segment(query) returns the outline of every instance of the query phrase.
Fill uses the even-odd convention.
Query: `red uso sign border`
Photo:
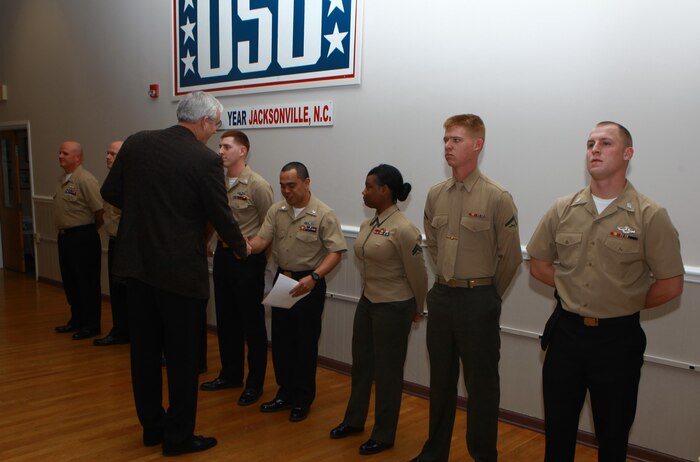
[[[360,67],[363,0],[173,0],[173,94],[177,97],[195,91],[204,91],[234,94],[356,84],[360,84]]]

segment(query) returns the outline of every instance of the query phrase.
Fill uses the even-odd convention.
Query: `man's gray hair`
[[[198,122],[201,118],[206,117],[212,120],[215,119],[217,112],[223,112],[223,106],[214,96],[204,92],[199,91],[190,93],[179,102],[176,113],[178,121],[183,121],[193,123]]]

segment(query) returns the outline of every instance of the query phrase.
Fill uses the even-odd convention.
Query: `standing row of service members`
[[[400,406],[404,363],[411,322],[420,320],[427,291],[428,320],[427,345],[431,364],[429,437],[415,461],[448,461],[455,414],[460,361],[467,390],[467,447],[476,461],[495,461],[499,402],[500,317],[501,299],[521,262],[517,210],[509,192],[479,171],[478,160],[486,139],[483,121],[473,114],[449,117],[444,125],[445,158],[453,176],[430,189],[425,208],[426,247],[436,269],[435,284],[428,292],[420,232],[395,205],[406,199],[411,189],[396,168],[382,164],[367,173],[363,202],[377,213],[362,225],[353,249],[361,265],[363,290],[353,325],[352,391],[343,421],[329,433],[332,439],[364,432],[372,381],[376,383],[375,422],[371,437],[358,448],[361,454],[374,454],[393,447]],[[667,302],[681,294],[683,269],[678,237],[664,209],[636,192],[625,176],[633,152],[631,134],[618,123],[602,122],[593,129],[587,143],[587,164],[592,183],[586,189],[558,201],[541,222],[528,246],[532,276],[556,288],[557,307],[544,332],[543,347],[548,349],[543,370],[547,461],[573,461],[579,413],[588,389],[591,397],[600,460],[625,461],[628,434],[635,415],[637,391],[645,344],[638,311]],[[223,132],[218,150],[226,172],[224,186],[211,191],[221,215],[221,192],[225,194],[237,235],[219,236],[214,261],[215,302],[222,369],[218,377],[200,386],[207,391],[245,386],[237,404],[252,405],[262,396],[266,362],[267,335],[262,304],[267,253],[279,267],[277,271],[299,281],[291,295],[309,294],[289,309],[272,307],[272,357],[278,389],[274,399],[261,405],[262,413],[290,409],[290,422],[305,420],[314,399],[316,364],[326,286],[325,277],[339,263],[346,244],[334,211],[310,193],[310,177],[306,166],[296,161],[285,164],[279,177],[284,200],[272,205],[272,187],[246,163],[251,144],[244,133],[235,130]],[[162,398],[140,391],[146,366],[133,358],[138,346],[132,344],[132,375],[136,403],[146,445],[163,443],[163,453],[173,455],[210,449],[217,440],[193,435],[196,398],[188,385],[188,416],[176,414],[178,387],[171,384],[169,411],[146,410]],[[178,125],[159,132],[143,132],[127,139],[126,146],[139,155],[152,154],[154,140],[166,136],[169,129],[204,144],[220,125],[221,105],[212,96],[195,92],[178,105]],[[84,228],[96,232],[94,223],[58,223],[62,275],[73,317],[60,331],[78,330],[76,336],[83,338],[99,333],[99,319],[91,321],[79,292],[71,283],[65,237]],[[70,168],[71,143],[63,143],[59,157],[66,173],[55,196],[71,205],[70,195],[89,196],[78,167]],[[112,194],[125,185],[126,173],[144,171],[144,165],[120,163],[122,177],[109,176],[102,191],[106,200],[130,213],[129,205]],[[131,323],[147,324],[130,302],[145,293],[149,271],[122,271],[121,276],[137,288],[129,292]],[[114,330],[103,341],[128,339],[113,310]],[[194,339],[191,324],[173,328],[172,334]],[[179,362],[178,353],[164,349],[168,367]],[[87,202],[98,224],[101,204]],[[171,312],[162,308],[159,323],[170,324]],[[244,383],[244,343],[248,348],[248,375]],[[205,228],[189,237],[205,242]],[[210,220],[218,231],[229,219]],[[167,203],[154,200],[151,207],[163,207]],[[188,173],[173,167],[186,181]]]

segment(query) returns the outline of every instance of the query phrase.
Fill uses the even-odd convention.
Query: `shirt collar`
[[[447,189],[449,189],[460,184],[462,184],[467,191],[467,192],[471,192],[476,182],[477,182],[481,175],[479,168],[477,166],[467,177],[462,180],[457,180],[454,176],[449,179],[448,178]]]
[[[399,211],[398,205],[394,204],[385,210],[379,215],[375,215],[374,219],[369,223],[373,226],[380,226],[390,217],[395,213]]]
[[[637,194],[636,190],[628,179],[623,190],[617,198],[610,205],[615,207],[609,207],[605,210],[614,210],[616,207],[630,212],[635,212],[635,198]],[[597,211],[595,205],[589,185],[575,196],[572,203],[573,206],[583,206],[594,215],[597,215]]]

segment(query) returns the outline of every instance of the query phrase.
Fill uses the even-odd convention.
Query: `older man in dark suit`
[[[199,326],[209,298],[209,281],[205,244],[207,222],[211,223],[221,238],[238,258],[245,258],[247,250],[245,241],[228,205],[221,158],[204,145],[221,124],[222,105],[211,95],[196,92],[182,99],[177,108],[178,124],[164,130],[139,132],[126,139],[101,191],[104,199],[123,211],[116,241],[114,273],[126,279],[131,338],[131,371],[136,410],[143,429],[143,443],[148,446],[162,445],[163,454],[168,456],[206,450],[217,444],[216,439],[194,435],[196,413],[200,341],[202,332]],[[167,360],[169,407],[167,412],[163,409],[161,359],[162,352]]]

